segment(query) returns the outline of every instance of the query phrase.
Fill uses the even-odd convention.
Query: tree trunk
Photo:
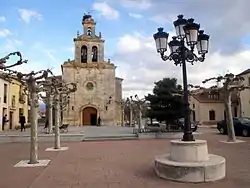
[[[133,119],[132,115],[133,117],[132,106],[130,103],[129,111],[130,113],[129,118],[130,118],[129,122],[129,126],[132,127],[132,123]]]
[[[142,125],[142,115],[141,106],[139,106],[139,116],[138,121],[139,129],[144,128]]]
[[[38,121],[38,106],[37,95],[35,85],[35,81],[32,81],[31,85],[28,87],[30,87],[29,92],[30,90],[31,108],[31,120],[30,137],[30,159],[29,164],[34,164],[38,163],[38,142],[37,137],[38,137],[37,133]]]
[[[51,134],[52,132],[53,124],[53,120],[52,115],[53,117],[52,102],[52,97],[50,96],[48,96],[48,119],[49,123],[48,128],[48,133]]]
[[[125,108],[124,110],[124,105],[122,103],[121,109],[122,107],[121,112],[121,126],[124,126],[124,119],[125,113],[124,112]]]
[[[227,93],[227,94],[225,98],[225,102],[226,118],[227,129],[228,135],[228,141],[233,142],[237,141],[236,140],[236,138],[234,128],[233,119],[231,105],[231,92]]]
[[[60,110],[59,95],[57,94],[55,94],[55,147],[53,148],[58,149],[60,149],[60,132],[59,128],[60,124]]]

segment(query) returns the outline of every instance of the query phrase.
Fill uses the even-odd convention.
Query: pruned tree
[[[8,72],[8,75],[13,76],[15,76],[22,84],[26,86],[27,90],[27,95],[29,95],[31,113],[30,115],[31,119],[30,136],[31,141],[30,144],[30,158],[29,162],[30,164],[34,164],[38,163],[38,131],[37,133],[38,125],[38,109],[39,105],[38,101],[39,95],[38,95],[41,90],[40,86],[37,83],[42,80],[47,78],[49,74],[52,72],[48,69],[46,70],[36,71],[38,72],[33,71],[27,74],[26,74],[8,69],[3,69]]]
[[[0,70],[4,70],[9,69],[13,67],[18,66],[24,63],[27,63],[27,60],[23,60],[22,57],[22,56],[21,52],[13,52],[11,53],[10,53],[4,57],[2,58],[0,58]],[[19,59],[14,63],[10,65],[6,65],[7,61],[9,60],[11,56],[16,56],[14,55],[18,56]]]
[[[226,121],[228,133],[228,141],[231,142],[235,142],[236,138],[234,128],[232,112],[231,105],[231,97],[233,92],[239,92],[246,89],[250,89],[250,87],[244,85],[244,78],[241,76],[235,75],[231,73],[227,74],[223,76],[214,77],[206,79],[202,82],[204,84],[211,81],[214,81],[218,84],[209,88],[205,88],[200,86],[190,85],[191,88],[202,89],[202,90],[213,91],[219,91],[223,93],[224,99],[225,108],[226,116]],[[217,85],[222,85],[221,87]]]
[[[135,104],[137,115],[138,113],[138,125],[139,131],[145,127],[142,125],[142,118],[143,104],[147,101],[145,100],[147,99],[143,98],[140,99],[137,94],[136,94],[133,99],[133,96],[131,99],[134,104]]]
[[[55,114],[55,130],[54,128],[55,136],[55,144],[54,149],[60,149],[60,130],[59,130],[61,119],[60,120],[60,115],[61,111],[65,109],[66,103],[68,99],[69,94],[74,92],[77,90],[77,86],[76,83],[66,83],[62,80],[57,78],[56,76],[51,76],[53,77],[50,77],[44,81],[40,82],[40,84],[45,92],[49,92],[47,97],[51,97],[52,95],[52,101],[54,101],[49,105],[53,105],[54,106]],[[47,99],[47,100],[51,100],[51,99]]]
[[[115,102],[120,106],[121,114],[121,126],[124,126],[124,121],[126,114],[125,110],[126,112],[127,100],[123,99],[120,100],[116,101]]]

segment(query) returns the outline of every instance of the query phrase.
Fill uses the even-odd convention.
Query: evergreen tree
[[[144,98],[150,102],[150,109],[147,114],[148,117],[157,119],[159,121],[166,121],[167,125],[175,120],[183,117],[183,99],[181,94],[183,93],[181,85],[177,85],[177,79],[175,78],[165,78],[161,80],[157,82],[156,82],[153,90],[153,94],[147,94],[149,95]]]

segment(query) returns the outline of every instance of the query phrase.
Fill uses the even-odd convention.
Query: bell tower
[[[104,60],[104,42],[105,42],[102,38],[101,33],[97,36],[95,32],[96,23],[90,14],[85,14],[82,19],[83,33],[81,36],[78,32],[76,38],[74,38],[75,48],[75,61],[79,63],[94,63],[103,62]]]

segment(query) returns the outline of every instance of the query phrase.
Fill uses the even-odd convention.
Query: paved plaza
[[[84,142],[64,143],[63,146],[68,146],[70,150],[58,152],[46,152],[45,149],[52,146],[53,143],[40,143],[39,148],[39,159],[50,159],[51,161],[47,167],[21,168],[12,167],[21,160],[28,159],[29,153],[29,143],[18,143],[0,144],[1,165],[0,178],[0,188],[43,188],[47,187],[56,188],[129,188],[133,187],[138,188],[216,188],[233,188],[237,187],[244,188],[249,188],[250,184],[250,138],[240,138],[247,142],[235,144],[226,144],[219,141],[225,140],[226,136],[219,135],[214,132],[204,131],[206,133],[195,136],[201,139],[208,139],[209,152],[226,157],[227,161],[227,177],[223,180],[214,183],[194,184],[185,184],[166,181],[159,178],[155,175],[153,170],[154,162],[154,156],[165,153],[169,150],[169,140],[165,139],[118,141]]]

